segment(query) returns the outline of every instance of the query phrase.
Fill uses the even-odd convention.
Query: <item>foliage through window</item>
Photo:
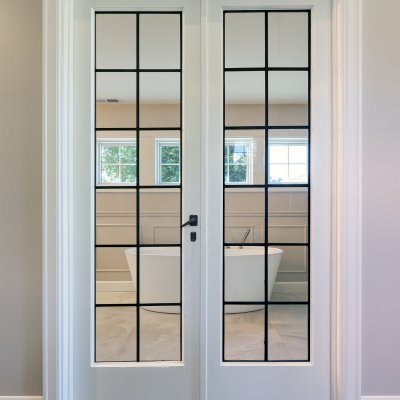
[[[178,139],[160,139],[156,141],[157,145],[157,185],[172,185],[180,183],[180,143]]]
[[[98,184],[136,184],[136,171],[137,165],[136,144],[135,140],[123,139],[104,139],[102,140],[98,140],[97,145],[98,167],[99,165],[98,176]]]
[[[306,138],[271,138],[269,141],[269,182],[273,184],[298,183],[300,184],[308,182],[308,143]]]
[[[247,184],[251,183],[251,162],[252,164],[251,155],[251,140],[245,139],[225,139],[225,146],[224,160],[225,166],[225,184]]]

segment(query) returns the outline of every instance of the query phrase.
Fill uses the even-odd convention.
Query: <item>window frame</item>
[[[155,184],[158,186],[169,186],[167,185],[175,186],[173,185],[179,186],[181,183],[181,153],[180,138],[156,138],[155,141]],[[174,146],[178,147],[179,155],[179,160],[178,164],[162,164],[162,146]],[[161,170],[163,165],[178,165],[179,169],[179,178],[178,182],[162,182],[162,175]]]
[[[224,183],[227,185],[248,185],[253,183],[253,154],[254,138],[243,138],[239,137],[237,138],[225,138],[224,145]],[[234,164],[229,164],[229,159],[225,163],[225,157],[227,154],[227,146],[233,145],[239,143],[244,143],[247,147],[247,152],[246,175],[246,182],[233,182],[229,180],[227,182],[225,179],[225,171],[228,171],[228,177],[229,179],[229,166]]]
[[[269,169],[268,183],[276,185],[301,184],[308,184],[309,157],[309,142],[307,137],[281,137],[277,138],[269,138],[268,145],[268,155]],[[306,180],[300,182],[294,182],[289,180],[280,182],[276,182],[271,180],[271,165],[287,165],[288,173],[289,178],[289,171],[290,165],[302,165],[305,163],[290,163],[290,153],[289,148],[292,146],[300,146],[305,145],[307,152],[307,157],[305,165],[306,167]],[[270,159],[271,159],[270,155],[271,151],[271,145],[281,145],[288,146],[288,163],[271,163]]]
[[[134,164],[130,163],[121,165],[135,165],[137,170],[137,149],[136,138],[122,138],[97,138],[96,145],[96,154],[98,162],[97,161],[96,181],[97,185],[102,186],[137,186],[137,172],[135,175],[135,182],[102,182],[101,178],[102,166],[103,165],[101,155],[101,150],[104,145],[110,146],[115,145],[119,147],[124,146],[135,146],[136,150],[136,163]],[[121,164],[120,162],[117,164],[120,172]]]

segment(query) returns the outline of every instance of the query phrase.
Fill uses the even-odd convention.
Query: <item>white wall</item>
[[[41,170],[41,0],[0,0],[0,133],[1,137],[0,152],[0,285],[0,396],[15,395],[40,395],[42,391],[42,365],[41,344],[42,340],[41,321]]]
[[[400,395],[400,266],[399,251],[400,233],[400,92],[400,26],[399,22],[400,4],[399,0],[364,0],[363,54],[363,284],[362,391],[364,395]]]

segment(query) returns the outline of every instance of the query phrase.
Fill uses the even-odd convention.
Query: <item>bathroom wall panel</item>
[[[251,241],[256,242],[263,241],[263,233],[264,205],[263,201],[256,201],[254,195],[242,194],[236,192],[231,195],[232,200],[227,210],[227,240],[239,241],[250,227],[251,231],[247,242]],[[306,206],[306,196],[301,193],[294,192],[286,199],[281,198],[279,193],[270,193],[270,225],[269,234],[271,240],[278,240],[288,230],[288,226],[295,226],[292,231],[295,238],[304,237],[306,231],[307,219],[304,210]],[[149,243],[160,243],[175,234],[177,223],[175,214],[169,205],[161,214],[157,202],[166,205],[166,197],[171,196],[166,192],[161,193],[147,193],[144,205],[146,213],[141,218],[141,233],[145,241]],[[140,131],[140,145],[141,163],[140,174],[141,184],[152,185],[156,184],[155,161],[156,138],[174,138],[176,133],[165,131]],[[131,117],[135,112],[135,104],[114,104],[98,103],[98,120],[105,126],[115,126],[117,122],[123,127],[129,126]],[[260,162],[254,162],[253,175],[253,183],[263,183],[265,178],[264,163],[264,131],[249,131],[228,131],[227,137],[232,138],[238,137],[254,139],[255,147],[254,157]],[[117,237],[123,235],[123,227],[119,226],[120,218],[106,213],[103,206],[106,194],[99,194],[98,215],[100,237],[104,240],[112,240],[113,234]],[[159,121],[152,119],[152,115],[161,115],[165,124],[169,126],[175,126],[178,106],[171,104],[144,104],[141,108],[141,115],[151,125],[156,127]],[[247,118],[259,120],[264,112],[264,106],[255,104],[228,104],[227,108],[232,116],[232,125],[243,125],[243,121]],[[303,114],[306,106],[297,104],[293,105],[271,104],[270,113],[277,122]],[[306,281],[306,275],[292,274],[292,268],[282,262],[277,281]],[[133,132],[119,131],[98,131],[97,136],[103,138],[115,138],[134,137]],[[129,280],[130,273],[125,268],[125,273],[99,273],[99,280]],[[125,211],[130,210],[124,218],[134,221],[136,211],[132,202],[130,206],[125,207]],[[284,136],[297,137],[304,136],[304,131],[284,131]],[[253,215],[243,214],[243,205],[247,205]],[[279,136],[282,131],[276,130],[270,132],[274,138]],[[126,203],[126,194],[120,193],[115,195],[125,197],[125,200],[118,200]]]
[[[248,229],[252,229],[246,243],[263,241],[264,203],[253,193],[242,193],[238,190],[232,189],[227,210],[227,221],[226,228],[227,240],[240,241]],[[141,230],[144,240],[151,243],[160,243],[171,237],[175,237],[177,228],[179,224],[176,219],[178,211],[177,207],[176,196],[173,192],[160,191],[146,193],[144,199],[144,214],[141,219]],[[278,192],[271,192],[270,211],[270,222],[271,226],[269,230],[270,241],[274,241],[287,236],[288,230],[293,239],[305,238],[307,227],[306,202],[306,191],[290,191],[282,200]],[[105,191],[99,191],[98,212],[99,229],[101,233],[101,237],[103,241],[113,240],[113,235],[120,236],[126,228],[119,226],[120,218],[106,212],[108,202],[106,198],[110,195]],[[284,281],[305,282],[307,278],[306,274],[301,275],[302,268],[301,264],[293,271],[293,261],[289,263],[284,256],[281,264],[277,281]],[[130,201],[131,195],[122,191],[112,196],[121,197],[121,200],[115,199],[117,203],[126,204],[125,211],[129,210],[129,220],[134,223],[135,213],[134,203]],[[117,279],[110,280],[124,280],[129,278],[129,274],[119,273]],[[246,209],[251,211],[251,215],[245,213]],[[101,274],[102,278],[103,281],[106,274]],[[164,205],[161,211],[159,204]],[[120,265],[118,259],[115,264]]]

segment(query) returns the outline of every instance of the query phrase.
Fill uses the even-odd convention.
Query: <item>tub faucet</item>
[[[251,228],[249,228],[246,232],[241,242],[243,244],[244,244],[251,231]],[[241,249],[243,249],[243,246],[240,246]]]

